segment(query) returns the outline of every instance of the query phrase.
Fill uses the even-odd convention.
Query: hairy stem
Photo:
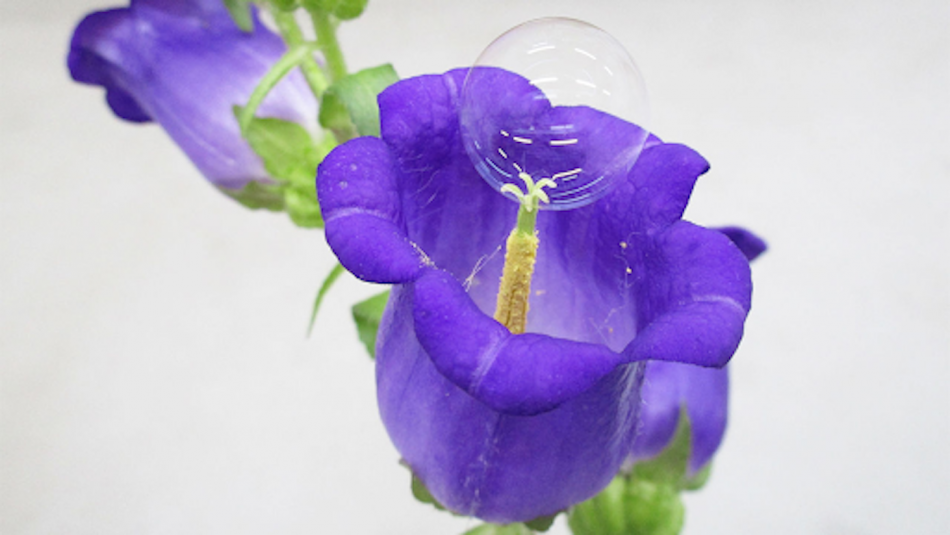
[[[296,47],[305,44],[305,39],[293,13],[284,12],[275,8],[272,13],[277,26],[288,48]],[[323,71],[312,55],[308,55],[300,64],[301,69],[308,84],[315,97],[319,100],[329,84]]]
[[[308,11],[312,18],[317,37],[317,43],[324,55],[332,82],[338,80],[346,76],[347,70],[341,49],[336,34],[336,28],[328,13],[316,9]]]
[[[239,121],[242,132],[246,130],[255,115],[258,108],[268,94],[279,82],[286,75],[313,53],[314,45],[305,43],[291,48],[274,64],[261,80],[249,98],[247,105],[242,109]]]

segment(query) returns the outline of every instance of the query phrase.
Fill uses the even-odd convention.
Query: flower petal
[[[751,303],[751,276],[748,263],[740,252],[723,234],[680,220],[658,236],[656,249],[646,250],[642,261],[651,273],[651,280],[638,291],[638,312],[642,329],[624,350],[624,355],[631,360],[659,360],[683,362],[710,367],[723,367],[737,348],[742,335],[743,325]]]
[[[767,245],[764,240],[745,228],[734,226],[716,228],[716,230],[726,235],[742,252],[750,262],[755,259],[767,249]]]
[[[318,169],[318,192],[326,228],[327,241],[345,268],[363,280],[381,283],[400,283],[414,280],[428,260],[406,235],[394,176],[394,163],[385,145],[378,138],[365,137],[351,141],[328,155]]]
[[[692,436],[692,447],[688,467],[688,473],[691,477],[709,462],[721,443],[727,425],[729,380],[728,367],[717,369],[703,368],[675,363],[656,363],[688,368],[680,371],[684,385],[684,400],[690,421]]]
[[[517,205],[495,191],[479,176],[462,148],[458,124],[457,105],[466,70],[458,69],[442,75],[429,75],[398,82],[379,95],[382,138],[390,149],[398,169],[398,187],[408,234],[440,268],[449,272],[459,280],[467,280],[480,263],[497,256],[515,222]],[[485,306],[494,306],[494,295],[489,302],[478,302]]]
[[[619,366],[586,391],[548,412],[530,417],[507,415],[494,410],[466,393],[443,375],[417,340],[413,324],[414,294],[410,285],[395,286],[380,325],[376,365],[377,391],[381,417],[393,442],[408,466],[424,481],[429,491],[449,510],[499,523],[524,521],[551,514],[593,496],[609,482],[628,453],[639,406],[639,385],[642,379],[642,364]]]
[[[548,411],[587,390],[616,367],[620,362],[619,356],[602,345],[576,342],[537,334],[512,335],[505,327],[479,310],[458,282],[444,271],[431,269],[414,284],[415,305],[413,311],[417,339],[440,372],[471,395],[499,412],[517,415],[533,415]]]
[[[81,21],[74,32],[67,60],[67,65],[73,79],[78,82],[106,86],[106,101],[115,114],[121,118],[133,122],[148,122],[152,120],[131,95],[121,88],[110,83],[112,66],[107,59],[108,51],[96,52],[97,44],[116,32],[127,31],[128,20],[131,16],[129,9],[114,9],[90,14]]]
[[[671,441],[677,427],[682,408],[686,408],[690,423],[691,437],[691,448],[687,475],[692,476],[708,463],[722,441],[727,421],[728,397],[728,368],[707,368],[672,362],[651,361],[646,364],[640,415],[640,431],[635,440],[632,451],[632,460],[651,458],[660,453]]]

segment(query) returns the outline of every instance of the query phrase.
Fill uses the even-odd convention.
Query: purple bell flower
[[[90,13],[75,27],[67,63],[74,81],[106,87],[106,101],[118,117],[133,122],[158,121],[209,181],[220,187],[238,189],[253,181],[272,182],[259,158],[243,139],[232,109],[234,105],[244,105],[262,77],[286,50],[282,39],[265,28],[255,16],[253,32],[246,33],[237,28],[221,0],[132,0],[130,7]],[[258,115],[283,119],[307,125],[315,124],[317,105],[302,76],[294,72],[275,87],[258,110]]]
[[[685,408],[690,422],[691,438],[691,448],[687,468],[687,477],[693,477],[709,462],[721,443],[727,423],[729,382],[728,367],[718,368],[705,368],[674,362],[652,361],[646,364],[644,383],[641,393],[640,427],[632,448],[631,460],[636,461],[653,457],[660,453],[672,440],[678,425],[681,409]],[[762,239],[747,230],[737,227],[726,227],[717,229],[729,237],[750,262],[766,250],[766,244]]]
[[[503,262],[503,244],[516,219],[517,205],[490,187],[478,174],[464,150],[459,132],[458,101],[466,69],[401,81],[379,95],[382,138],[357,138],[334,150],[319,167],[318,186],[328,242],[345,267],[363,280],[394,285],[377,337],[377,392],[382,421],[404,460],[438,501],[453,511],[499,523],[524,521],[556,512],[593,496],[608,484],[630,453],[639,424],[640,392],[646,360],[674,361],[709,367],[724,367],[739,344],[752,290],[749,265],[742,252],[724,234],[680,220],[696,178],[708,169],[708,163],[690,148],[650,138],[630,174],[596,203],[569,211],[541,211],[536,222],[540,241],[525,334],[514,335],[492,318]],[[555,108],[553,113],[575,115],[576,124],[598,124],[592,146],[625,143],[632,125],[585,107]],[[489,99],[526,93],[523,78],[502,76]],[[549,114],[549,107],[526,108]]]

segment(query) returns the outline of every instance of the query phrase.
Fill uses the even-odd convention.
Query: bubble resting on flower
[[[520,172],[527,172],[533,177],[543,176],[559,182],[559,187],[541,207],[552,210],[568,210],[591,203],[607,193],[617,181],[622,180],[636,160],[647,138],[649,108],[645,85],[633,58],[619,42],[601,29],[579,20],[551,17],[530,21],[513,28],[492,42],[479,56],[465,78],[460,94],[459,111],[461,135],[466,152],[483,178],[498,190],[510,183],[517,187]],[[584,106],[639,125],[624,136],[624,143],[598,146],[597,120],[589,123],[569,109]],[[516,73],[530,82],[513,92],[495,91],[498,77],[502,79],[509,73]],[[596,158],[579,161],[586,154],[596,154]],[[486,92],[497,98],[484,99]]]
[[[318,189],[326,221],[328,242],[345,267],[364,280],[394,284],[377,340],[377,389],[381,417],[399,453],[441,504],[455,511],[496,522],[522,521],[555,512],[594,495],[608,483],[630,451],[637,428],[643,360],[654,359],[722,367],[737,347],[752,293],[748,262],[724,234],[680,220],[694,182],[709,167],[703,158],[687,147],[650,139],[629,175],[596,203],[569,211],[535,211],[540,240],[525,334],[515,335],[490,316],[502,271],[501,258],[491,255],[513,227],[515,216],[510,200],[486,184],[468,160],[459,135],[457,105],[464,69],[441,76],[424,76],[399,82],[379,96],[383,138],[358,138],[334,150],[318,170]],[[560,109],[537,105],[544,113],[575,114],[576,120],[599,125],[598,145],[622,144],[634,126],[583,106]],[[497,74],[499,80],[485,102],[529,93],[528,82],[519,76]],[[463,285],[481,259],[486,258],[467,289]],[[413,244],[425,252],[432,264],[426,266]]]

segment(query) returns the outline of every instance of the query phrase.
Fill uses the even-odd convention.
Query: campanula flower
[[[133,122],[158,121],[211,183],[224,188],[238,189],[253,181],[271,181],[261,161],[243,139],[233,111],[234,105],[244,105],[261,78],[286,50],[283,41],[255,18],[253,32],[243,32],[235,25],[221,0],[132,0],[130,7],[90,13],[74,30],[68,57],[69,72],[76,82],[104,86],[108,104],[118,117]],[[258,115],[283,119],[307,125],[315,122],[317,103],[299,73],[292,73],[271,92],[258,111]]]
[[[690,424],[691,442],[690,454],[687,465],[687,477],[695,476],[709,462],[721,443],[727,423],[729,381],[728,368],[705,368],[675,362],[651,361],[645,365],[645,377],[641,394],[640,427],[634,442],[631,457],[634,461],[654,457],[671,443],[677,428],[682,409],[686,410]],[[750,262],[766,250],[766,244],[762,239],[747,230],[737,227],[727,227],[716,229],[729,237]]]
[[[440,503],[456,512],[499,523],[524,521],[556,512],[591,497],[607,485],[629,455],[639,422],[640,392],[646,360],[674,361],[709,367],[724,367],[738,346],[752,297],[748,260],[725,234],[680,220],[696,178],[708,169],[708,163],[691,148],[650,138],[629,175],[593,204],[566,211],[542,211],[537,217],[538,251],[525,334],[513,334],[492,318],[508,233],[515,224],[517,205],[490,187],[479,175],[464,150],[459,132],[458,101],[466,70],[400,81],[379,95],[382,138],[357,138],[335,149],[320,166],[317,180],[328,242],[344,266],[363,280],[395,285],[379,328],[376,351],[378,405],[385,427],[404,460]],[[599,124],[591,147],[623,143],[634,126],[586,107],[553,108],[582,124]],[[521,77],[501,77],[489,100],[525,94],[538,113],[546,113]]]

